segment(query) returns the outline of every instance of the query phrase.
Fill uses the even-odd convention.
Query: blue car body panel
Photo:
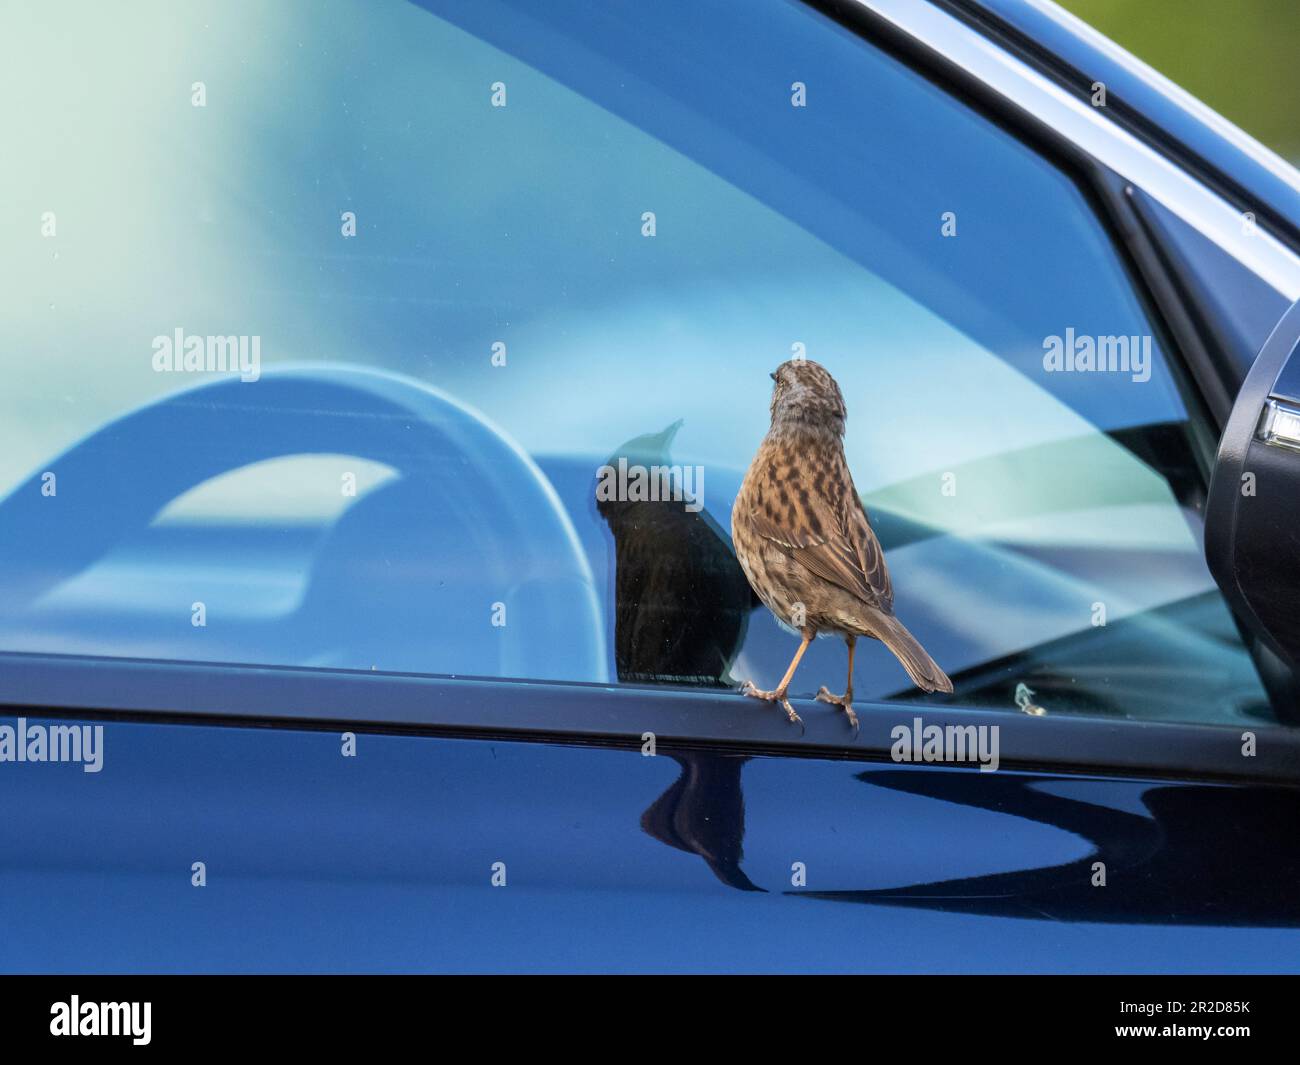
[[[358,735],[355,757],[344,757],[340,732],[118,722],[105,724],[103,769],[89,774],[76,765],[9,765],[0,776],[0,889],[6,925],[0,968],[24,971],[821,971],[1256,971],[1289,968],[1300,945],[1300,907],[1291,888],[1300,872],[1300,845],[1293,832],[1300,796],[1286,788],[1068,776],[686,751],[611,750],[552,744],[384,735]],[[206,887],[191,884],[195,862],[205,863]],[[504,886],[492,886],[495,863],[504,863]],[[1106,863],[1106,885],[1096,885],[1098,860]]]

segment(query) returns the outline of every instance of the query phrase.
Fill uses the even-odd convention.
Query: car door
[[[1228,258],[1257,300],[1231,333],[1247,349],[1300,287],[1297,257],[1267,235],[1245,246],[1218,196],[999,55],[988,69],[955,62],[981,50],[971,29],[937,11],[910,25],[888,5],[835,19],[801,4],[662,5],[652,10],[502,3],[400,4],[267,14],[246,63],[227,60],[252,10],[65,21],[45,115],[73,114],[86,136],[66,139],[37,114],[20,131],[27,158],[65,177],[14,196],[42,225],[19,246],[7,283],[31,309],[14,318],[0,526],[0,667],[4,897],[14,925],[0,959],[8,970],[1054,971],[1276,968],[1294,943],[1298,743],[1267,652],[1241,630],[1203,562],[1201,518],[1219,420],[1247,356],[1207,355],[1213,307],[1192,321],[1170,291]],[[850,409],[845,453],[893,574],[898,614],[955,680],[951,697],[923,696],[882,646],[865,640],[857,662],[859,734],[812,693],[843,681],[844,647],[825,639],[808,651],[792,689],[806,731],[734,689],[776,684],[796,644],[751,594],[730,545],[730,503],[766,428],[771,369],[806,356],[834,371]],[[137,79],[114,76],[97,45],[104,34],[165,61]],[[636,469],[657,470],[658,499],[630,487]]]

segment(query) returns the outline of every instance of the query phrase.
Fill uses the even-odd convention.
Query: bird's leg
[[[826,702],[840,707],[846,712],[848,719],[856,734],[859,727],[858,718],[851,705],[853,693],[853,667],[856,642],[856,636],[846,636],[846,642],[848,649],[848,674],[845,693],[842,697],[833,695],[826,687],[822,686],[816,696],[817,700]]]
[[[798,665],[815,633],[805,633],[790,665],[777,688],[771,691],[764,691],[756,687],[752,681],[746,681],[741,690],[741,694],[771,702],[779,702],[784,709],[791,723],[799,724],[802,729],[802,721],[786,697],[787,690]]]

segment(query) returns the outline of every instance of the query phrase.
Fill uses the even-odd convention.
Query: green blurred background
[[[1294,164],[1300,165],[1300,0],[1057,0],[1061,5],[1125,48]]]

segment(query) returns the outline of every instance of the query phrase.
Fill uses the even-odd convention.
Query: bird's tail
[[[878,625],[878,637],[898,659],[915,685],[926,692],[953,692],[953,686],[950,679],[906,628],[893,616],[881,616]]]

